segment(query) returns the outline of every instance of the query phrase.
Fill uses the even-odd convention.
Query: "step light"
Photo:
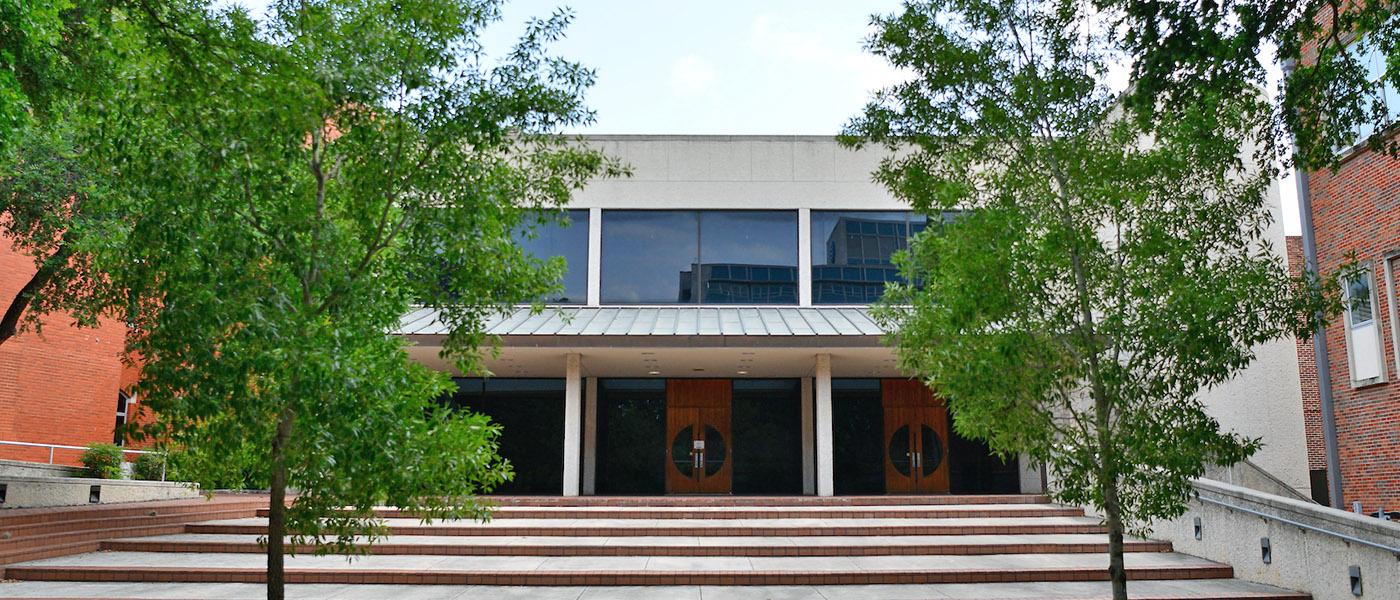
[[[1194,520],[1194,538],[1197,540],[1201,540],[1203,527],[1202,526],[1202,521],[1200,517],[1196,517]]]
[[[89,495],[89,503],[94,504],[100,503],[101,489],[101,485],[91,485]]]
[[[1353,595],[1359,597],[1363,594],[1362,578],[1359,565],[1354,565],[1349,567],[1350,590]]]
[[[1264,564],[1271,564],[1272,558],[1270,538],[1266,537],[1262,537],[1260,542],[1261,546],[1261,559]]]

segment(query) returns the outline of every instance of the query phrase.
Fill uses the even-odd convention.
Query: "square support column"
[[[798,212],[798,244],[799,248],[798,257],[798,288],[799,306],[812,306],[812,268],[811,245],[811,231],[810,208],[801,208]]]
[[[831,366],[829,354],[817,354],[816,358],[815,377],[815,392],[816,488],[818,496],[834,496],[834,475],[833,464],[834,458]]]
[[[563,496],[578,496],[580,491],[580,457],[582,434],[582,388],[580,355],[575,353],[566,354],[566,378],[564,415]]]
[[[814,495],[816,491],[815,456],[816,452],[815,445],[813,381],[810,377],[803,377],[801,381],[801,426],[803,494],[808,495]]]
[[[583,477],[581,486],[583,495],[594,495],[596,488],[596,456],[597,434],[598,392],[598,379],[594,377],[586,377],[585,382],[583,440]]]

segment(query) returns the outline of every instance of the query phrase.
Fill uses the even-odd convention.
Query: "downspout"
[[[1344,510],[1337,433],[1335,419],[1329,356],[1325,335],[1325,324],[1319,311],[1317,318],[1320,325],[1313,333],[1313,343],[1317,376],[1320,408],[1326,456],[1329,501],[1332,508]],[[1306,273],[1319,274],[1318,260],[1308,175],[1307,171],[1295,163],[1294,170]],[[1285,82],[1297,65],[1293,59],[1285,59],[1281,65]],[[1298,155],[1297,137],[1290,131],[1290,138],[1295,159]]]

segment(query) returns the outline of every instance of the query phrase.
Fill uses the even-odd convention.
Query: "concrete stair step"
[[[821,505],[776,507],[734,506],[725,505],[701,507],[669,506],[613,507],[609,506],[547,507],[501,506],[492,511],[492,519],[576,519],[580,518],[603,519],[769,519],[792,518],[854,519],[871,518],[946,518],[1083,516],[1083,509],[1043,504],[987,504],[981,505],[883,505],[850,507]],[[374,512],[380,518],[413,518],[415,513],[394,508],[377,508]],[[258,511],[257,516],[266,517],[269,512],[265,508]]]
[[[215,520],[241,518],[255,513],[256,508],[244,508],[224,509],[186,512],[178,514],[127,516],[29,524],[0,530],[10,534],[10,538],[0,540],[0,551],[28,540],[45,538],[65,533],[133,527],[147,527],[170,524],[179,524]]]
[[[760,557],[657,557],[635,556],[599,557],[427,556],[366,555],[349,562],[338,556],[293,556],[287,558],[287,578],[290,583],[427,584],[480,585],[617,585],[640,586],[675,585],[853,585],[1022,582],[1033,581],[1100,581],[1107,578],[1105,554],[1004,554],[988,556]],[[261,582],[264,576],[263,556],[248,554],[101,552],[42,560],[6,568],[4,576],[9,579],[50,581]],[[1232,567],[1176,553],[1136,553],[1125,556],[1129,578],[1139,580],[1227,579],[1233,576]]]
[[[927,536],[793,537],[529,537],[396,536],[359,546],[365,553],[387,555],[497,556],[737,556],[748,557],[811,556],[961,555],[981,555],[1027,553],[1107,553],[1107,543],[1103,535],[1074,535]],[[101,549],[106,551],[193,553],[264,553],[255,535],[179,534],[154,537],[108,540],[101,543]],[[1126,552],[1170,552],[1173,548],[1169,542],[1129,540],[1124,543]],[[313,552],[312,546],[297,547],[299,553]]]
[[[386,519],[388,535],[523,536],[577,536],[600,537],[635,536],[857,536],[1047,534],[1102,533],[1105,529],[1095,520],[1084,517],[997,518],[901,519],[735,519],[729,520],[643,519],[506,519],[481,522],[466,520],[437,522],[427,525],[415,519]],[[197,523],[187,526],[186,532],[208,534],[266,534],[266,519],[256,518]]]
[[[201,521],[248,517],[267,504],[264,498],[240,496],[218,497],[209,501],[203,499],[149,502],[52,509],[15,509],[20,513],[3,520],[6,526],[0,529],[0,565],[10,564],[51,557],[97,551],[102,540],[138,536],[158,536],[182,532],[187,523]]]
[[[1111,594],[1107,582],[1022,582],[958,584],[809,586],[805,585],[742,587],[705,586],[629,587],[533,587],[414,585],[289,584],[287,596],[307,600],[381,600],[385,598],[431,598],[461,600],[577,600],[581,598],[623,600],[700,600],[718,598],[734,600],[754,600],[780,598],[787,600],[949,599],[954,600],[1110,600]],[[0,593],[9,597],[52,598],[213,598],[247,600],[264,598],[261,584],[241,583],[210,584],[206,583],[122,583],[15,581],[0,584]],[[1177,581],[1135,581],[1129,588],[1134,600],[1303,600],[1309,596],[1268,586],[1231,579]]]

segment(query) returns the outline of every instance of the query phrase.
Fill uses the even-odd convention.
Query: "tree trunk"
[[[285,446],[290,436],[292,426],[293,414],[290,410],[284,410],[279,419],[270,454],[271,465],[269,514],[267,532],[266,599],[271,600],[283,600],[285,580],[284,573],[284,543],[286,532],[286,501],[287,473],[285,453]]]
[[[1124,564],[1124,534],[1121,516],[1121,508],[1118,496],[1117,481],[1115,476],[1105,487],[1104,502],[1104,507],[1109,537],[1109,547],[1110,561],[1109,570],[1114,600],[1128,600],[1126,571]]]
[[[18,324],[22,315],[39,289],[43,287],[53,275],[53,270],[41,268],[34,274],[26,284],[15,296],[0,319],[0,344],[6,342],[17,333]]]
[[[1114,600],[1128,600],[1126,573],[1124,565],[1123,544],[1123,528],[1121,516],[1122,507],[1119,496],[1117,461],[1112,441],[1110,406],[1107,395],[1104,390],[1096,387],[1094,393],[1096,408],[1096,422],[1099,464],[1098,482],[1103,499],[1103,506],[1109,537],[1109,549],[1110,559],[1109,572]]]

